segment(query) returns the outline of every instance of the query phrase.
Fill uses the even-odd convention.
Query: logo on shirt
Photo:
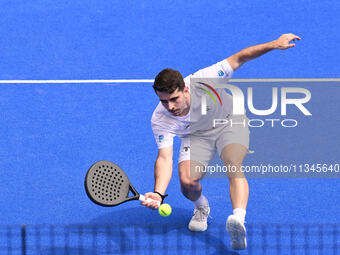
[[[223,77],[225,73],[221,70],[218,71],[218,76],[221,77]]]
[[[161,142],[164,140],[164,135],[159,135],[158,139],[160,143]]]
[[[188,152],[190,150],[190,146],[185,146],[184,149],[185,152]]]

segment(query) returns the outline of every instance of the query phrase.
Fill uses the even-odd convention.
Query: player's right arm
[[[154,190],[164,195],[172,176],[173,164],[173,146],[170,147],[162,148],[158,150],[158,155],[155,164],[155,185]]]
[[[170,147],[160,148],[158,151],[158,155],[155,164],[155,169],[154,173],[155,181],[154,191],[156,191],[164,195],[172,176],[173,164],[173,146],[168,146]],[[150,198],[161,202],[163,200],[162,199],[158,194],[153,192],[150,192],[145,194],[145,198]],[[142,205],[144,205],[152,209],[157,209],[158,207],[157,203],[151,202],[142,202]]]

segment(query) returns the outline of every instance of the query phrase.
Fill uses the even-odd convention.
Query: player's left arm
[[[292,41],[298,40],[302,39],[300,37],[291,33],[287,34],[284,34],[280,36],[277,40],[271,41],[266,43],[253,46],[246,48],[227,58],[227,60],[234,71],[244,64],[246,62],[261,56],[262,55],[274,49],[279,49],[283,50],[294,47],[295,45]]]

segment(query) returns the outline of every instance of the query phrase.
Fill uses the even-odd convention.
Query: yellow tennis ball
[[[172,211],[172,209],[170,205],[168,204],[161,204],[159,208],[158,209],[160,215],[165,217],[170,215]]]

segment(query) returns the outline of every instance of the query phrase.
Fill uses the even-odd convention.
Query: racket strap
[[[153,192],[157,194],[158,194],[158,196],[159,194],[162,199],[161,203],[162,205],[164,200],[168,195],[167,194],[163,195],[160,193],[156,191]]]

